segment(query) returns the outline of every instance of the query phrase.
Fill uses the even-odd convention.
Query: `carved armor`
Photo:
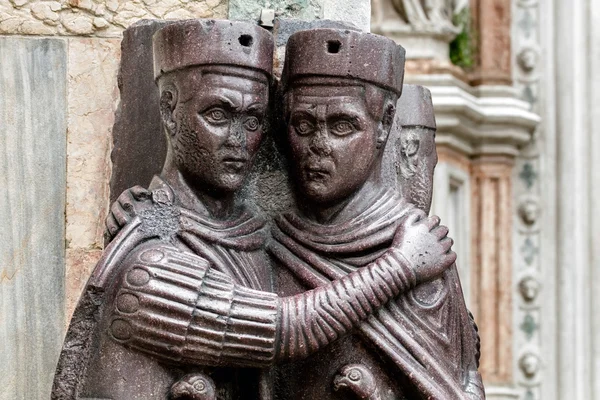
[[[276,363],[304,358],[343,336],[392,298],[414,287],[419,281],[417,271],[397,250],[390,250],[368,266],[328,285],[294,296],[280,298],[276,294],[241,286],[221,263],[228,259],[208,259],[189,249],[193,246],[201,250],[200,228],[192,229],[190,219],[194,214],[173,204],[176,199],[164,181],[155,179],[152,207],[141,212],[111,243],[95,270],[74,316],[57,371],[53,399],[110,398],[114,400],[165,399],[170,386],[184,373],[207,371],[215,377],[216,387],[228,385],[227,372],[214,372],[210,367],[240,368],[266,368]],[[221,234],[218,240],[232,246],[254,248],[248,244],[253,232],[239,227],[233,230],[241,239]],[[231,390],[250,399],[257,398],[256,394],[244,393],[242,386]],[[143,385],[128,385],[133,370]],[[89,348],[98,348],[95,354],[89,354]]]
[[[159,242],[152,242],[134,251],[125,261],[109,324],[110,337],[121,344],[169,362],[209,366],[265,367],[279,361],[287,361],[305,357],[344,335],[392,297],[417,285],[415,272],[398,251],[392,250],[368,266],[330,285],[292,297],[280,298],[275,294],[234,285],[232,278],[211,268],[205,260],[193,254],[185,253],[173,246]],[[308,306],[313,312],[305,313]]]

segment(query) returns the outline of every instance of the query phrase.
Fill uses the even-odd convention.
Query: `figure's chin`
[[[331,191],[328,185],[320,181],[310,181],[308,182],[304,182],[302,186],[304,196],[309,202],[317,204],[323,204],[327,203],[331,201]]]
[[[220,176],[219,182],[220,190],[234,192],[240,190],[244,182],[246,175],[243,173],[225,173]]]

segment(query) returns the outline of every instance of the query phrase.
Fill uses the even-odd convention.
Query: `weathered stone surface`
[[[68,121],[67,164],[67,218],[66,239],[69,248],[98,248],[102,247],[103,221],[108,203],[108,181],[110,174],[109,154],[111,146],[111,131],[118,99],[117,74],[120,52],[119,40],[80,39],[69,39]]]
[[[95,265],[100,258],[102,251],[98,249],[76,248],[71,249],[67,248],[66,253],[65,296],[65,320],[69,321],[72,315],[73,311],[89,277]]]
[[[240,0],[229,0],[229,11],[228,18],[236,20],[246,20],[258,23],[259,22],[262,9],[274,9],[276,18],[295,18],[307,21],[323,18],[323,0],[276,0],[272,1]]]
[[[471,173],[471,186],[473,193],[471,205],[472,259],[471,289],[472,311],[480,328],[481,344],[481,372],[487,383],[498,384],[510,384],[512,380],[512,301],[511,293],[513,269],[512,264],[512,243],[511,239],[512,225],[512,173],[513,159],[509,157],[482,156],[473,161]]]
[[[371,2],[362,0],[322,0],[323,8],[323,18],[338,21],[342,21],[353,24],[361,30],[366,32],[370,32]]]
[[[227,0],[174,0],[160,1],[72,0],[50,1],[22,0],[0,1],[0,34],[49,35],[89,35],[105,37],[119,37],[123,30],[140,19],[147,18],[170,19],[205,18],[225,18],[227,14]]]
[[[120,54],[120,41],[115,39],[74,38],[69,40],[68,53],[68,101],[66,227],[67,258],[66,263],[66,308],[67,316],[71,314],[74,301],[78,298],[89,273],[97,260],[97,254],[103,243],[104,220],[108,203],[109,178],[111,165],[109,156],[112,145],[111,134],[118,97],[117,82],[117,73]]]
[[[342,29],[359,30],[359,28],[351,23],[329,20],[322,20],[306,21],[294,18],[277,18],[273,30],[273,34],[275,38],[275,45],[276,47],[274,59],[274,74],[278,79],[281,75],[285,56],[285,47],[289,37],[294,33],[303,30],[323,28]]]
[[[119,87],[121,98],[113,132],[113,148],[111,156],[113,166],[110,184],[111,203],[126,189],[135,185],[147,186],[154,175],[160,171],[166,152],[166,141],[162,132],[159,111],[159,95],[153,77],[152,35],[168,22],[163,21],[147,20],[138,23],[125,32],[122,44],[122,57],[119,73]]]
[[[472,75],[472,84],[477,85],[510,85],[512,81],[511,70],[511,0],[475,0],[471,2],[474,29],[477,33],[476,39],[477,43],[475,70]]]
[[[262,9],[273,9],[276,18],[293,19],[298,19],[304,21],[313,21],[323,19],[342,21],[349,23],[364,31],[370,31],[371,2],[366,0],[350,0],[346,1],[332,0],[277,0],[268,2],[264,1],[248,0],[229,0],[229,18],[234,19],[247,20],[259,23]]]
[[[66,65],[67,53],[66,42],[61,39],[0,38],[0,58],[2,62],[0,73],[0,123],[2,130],[0,137],[0,173],[3,188],[0,195],[0,295],[0,386],[0,400],[49,398],[51,382],[64,332],[64,222],[66,179]]]

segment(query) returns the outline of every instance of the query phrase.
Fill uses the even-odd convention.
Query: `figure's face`
[[[294,89],[289,106],[288,137],[292,155],[293,167],[299,187],[300,195],[315,204],[332,205],[342,201],[361,187],[369,177],[379,154],[377,138],[381,121],[373,119],[368,111],[362,86],[301,86]]]
[[[526,354],[521,358],[520,362],[520,366],[523,372],[526,376],[531,377],[535,375],[539,368],[539,359],[536,355],[530,354]]]
[[[404,197],[419,208],[428,213],[431,206],[433,182],[434,170],[438,160],[434,135],[434,130],[421,127],[403,127],[401,132],[400,165],[400,189]]]
[[[263,138],[263,124],[268,102],[268,87],[266,80],[260,81],[238,76],[202,71],[198,68],[182,72],[182,77],[178,81],[178,98],[172,117],[176,128],[171,143],[178,169],[191,184],[209,191],[220,193],[234,192],[241,187]]]
[[[539,288],[539,284],[535,278],[531,277],[527,277],[520,282],[519,287],[521,293],[523,297],[526,301],[534,301],[537,296]]]
[[[539,208],[536,202],[532,200],[526,200],[519,208],[519,213],[523,221],[528,225],[533,225],[538,218],[539,214]]]

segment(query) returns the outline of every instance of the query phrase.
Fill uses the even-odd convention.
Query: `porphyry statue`
[[[435,128],[430,96],[425,88],[412,86],[403,94],[404,50],[391,40],[380,36],[347,30],[316,29],[294,33],[288,41],[282,83],[288,149],[298,208],[276,218],[268,250],[275,260],[276,289],[281,296],[298,294],[310,289],[328,285],[357,271],[377,259],[392,246],[396,230],[408,220],[416,205],[428,213],[431,200],[433,169],[437,160],[433,135]],[[370,380],[374,380],[382,399],[480,399],[484,397],[481,377],[477,371],[478,355],[476,330],[465,305],[457,272],[455,266],[441,276],[393,299],[360,324],[355,333],[342,338],[309,358],[280,367],[276,389],[282,398],[297,399],[309,398],[324,399],[333,395],[331,382],[339,382],[340,366],[360,364],[364,379],[348,386],[359,399],[369,391]],[[395,118],[406,134],[401,136],[405,158],[400,161],[402,180],[400,193],[390,188],[382,175],[382,157]],[[439,217],[429,218],[428,227],[446,237],[448,230],[439,226]],[[410,125],[410,119],[425,121]],[[425,251],[421,256],[428,257],[431,252]]]
[[[273,41],[270,33],[249,23],[211,20],[190,20],[173,23],[159,30],[153,38],[155,79],[160,93],[160,111],[169,148],[162,172],[151,183],[148,190],[134,198],[136,204],[123,204],[125,209],[136,208],[133,218],[125,223],[105,250],[86,286],[72,318],[58,364],[51,398],[56,399],[164,400],[174,398],[211,399],[273,399],[272,366],[304,359],[328,348],[383,309],[387,303],[423,283],[438,278],[456,260],[446,228],[416,209],[409,209],[387,230],[392,240],[374,257],[370,253],[359,267],[302,292],[279,296],[274,292],[272,267],[264,250],[268,236],[266,220],[241,190],[263,137],[272,77]],[[322,177],[322,172],[309,170],[307,178]],[[340,124],[337,129],[344,133],[349,127]]]

